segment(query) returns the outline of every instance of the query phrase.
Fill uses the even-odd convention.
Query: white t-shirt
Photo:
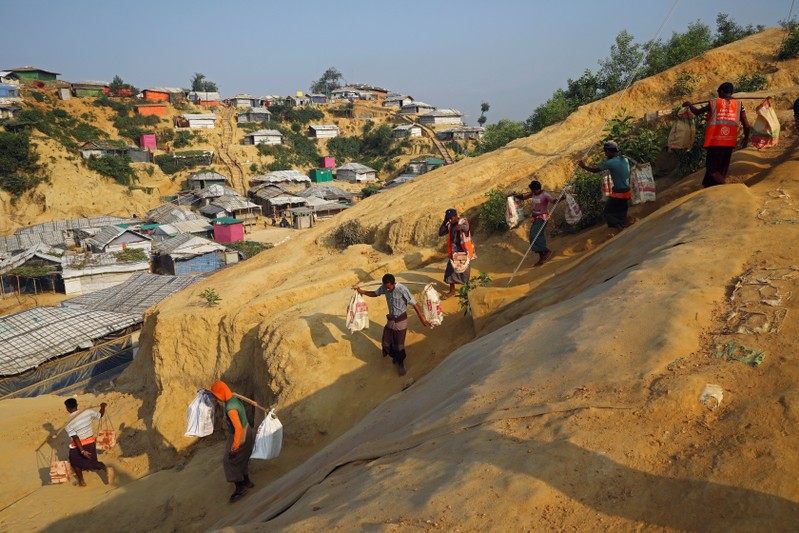
[[[82,441],[94,436],[94,432],[92,424],[93,420],[102,418],[101,417],[100,413],[89,409],[82,411],[76,411],[70,414],[71,419],[66,426],[66,431],[70,438],[76,436]],[[75,446],[71,442],[70,447]]]

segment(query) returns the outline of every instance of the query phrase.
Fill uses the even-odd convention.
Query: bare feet
[[[449,292],[443,294],[440,299],[443,300],[444,300],[457,295],[457,292]]]
[[[107,466],[106,469],[108,483],[109,485],[113,485],[115,481],[115,471],[113,467]]]

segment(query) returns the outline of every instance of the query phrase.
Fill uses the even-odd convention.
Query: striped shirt
[[[76,411],[70,414],[70,419],[65,429],[70,438],[76,436],[82,441],[95,437],[92,422],[93,420],[102,418],[99,412],[88,409],[83,411]],[[74,447],[74,443],[70,443],[70,447]]]
[[[388,306],[389,315],[393,317],[397,317],[407,312],[408,305],[416,305],[416,301],[408,288],[400,283],[396,283],[393,291],[386,291],[385,287],[382,285],[375,290],[375,295],[385,295]]]

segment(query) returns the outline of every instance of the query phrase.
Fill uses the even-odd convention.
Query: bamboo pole
[[[437,281],[427,282],[414,282],[410,281],[396,280],[398,283],[414,285],[421,285],[425,286],[430,283],[437,283]],[[361,284],[356,284],[355,287],[361,288],[361,287],[370,285],[375,284],[382,285],[382,282],[378,280],[371,281],[365,282]]]
[[[772,96],[767,96],[765,97],[740,97],[734,98],[732,99],[739,100],[761,100],[770,99],[771,97]],[[703,104],[706,104],[710,102],[710,100],[703,100],[705,101],[695,102],[690,102],[695,106]]]
[[[254,401],[244,396],[240,395],[236,393],[232,393],[233,396],[265,412],[265,413],[269,413],[270,409],[265,408],[261,406]]]

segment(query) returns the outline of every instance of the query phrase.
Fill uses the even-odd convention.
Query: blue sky
[[[454,107],[466,113],[466,122],[474,124],[482,101],[490,102],[489,123],[504,117],[522,121],[569,78],[577,78],[586,68],[597,71],[597,61],[607,56],[616,34],[625,28],[641,43],[653,37],[672,6],[672,0],[539,1],[535,0],[457,1],[439,0],[391,2],[337,1],[195,1],[147,0],[124,3],[77,0],[70,2],[42,0],[35,2],[3,2],[4,29],[0,51],[0,68],[32,65],[60,72],[66,81],[111,80],[116,73],[135,86],[188,86],[193,72],[201,72],[218,85],[224,97],[243,91],[254,94],[292,94],[307,87],[329,67],[335,65],[347,81],[376,84],[440,107]],[[792,0],[731,0],[723,2],[681,0],[663,33],[663,38],[685,30],[690,22],[701,20],[715,29],[715,17],[720,10],[740,23],[773,26],[788,16]]]

